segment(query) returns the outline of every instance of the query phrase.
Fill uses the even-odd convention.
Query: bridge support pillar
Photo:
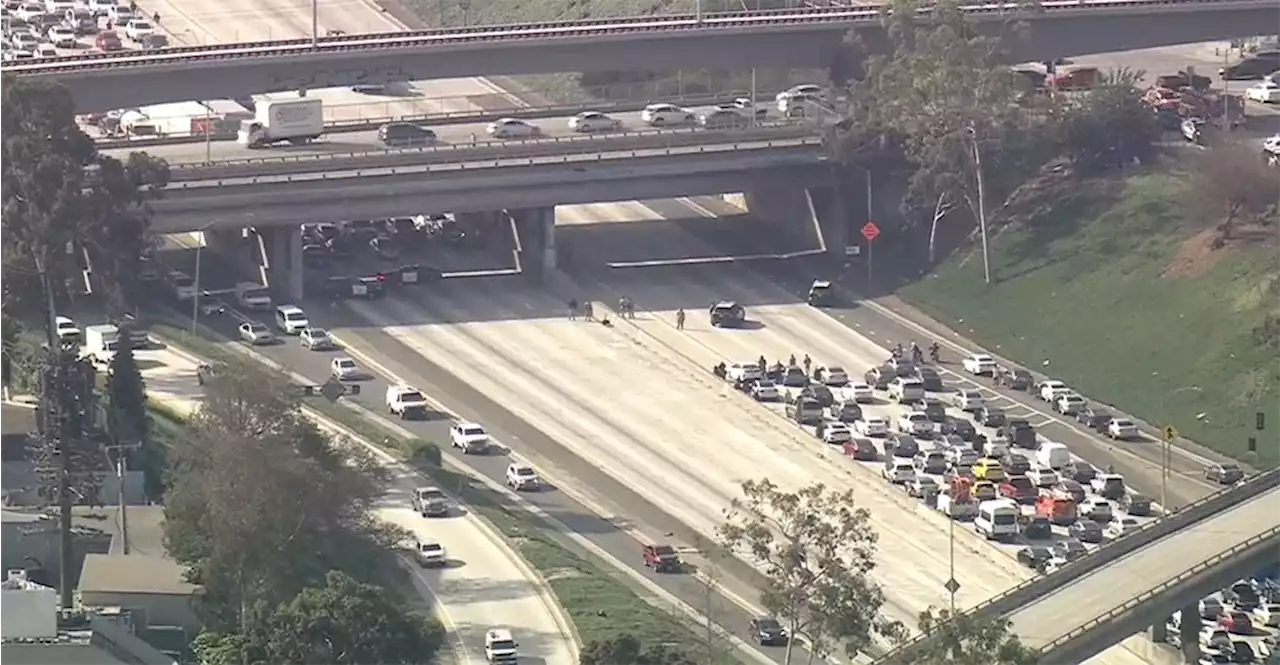
[[[554,207],[539,208],[517,209],[505,211],[505,215],[514,225],[521,250],[521,266],[524,274],[534,281],[539,282],[557,267],[557,255]]]
[[[1199,642],[1199,635],[1201,627],[1199,603],[1194,602],[1182,608],[1180,628],[1181,649],[1185,663],[1194,664],[1198,663],[1201,657]]]
[[[743,193],[743,201],[747,210],[753,217],[786,227],[786,232],[800,236],[803,240],[803,246],[816,249],[825,246],[822,230],[814,218],[808,193],[804,187],[795,183],[783,181],[754,183],[751,190]]]
[[[269,285],[278,302],[300,301],[303,296],[303,271],[301,230],[297,227],[278,227],[259,231],[264,235],[268,258],[267,274],[270,279]]]
[[[253,229],[231,229],[229,230],[208,230],[203,232],[204,251],[215,252],[222,261],[236,271],[232,281],[238,283],[247,281],[257,283],[262,279],[261,262],[255,255],[257,251],[256,235]],[[208,283],[209,275],[203,275],[201,279],[202,283]]]

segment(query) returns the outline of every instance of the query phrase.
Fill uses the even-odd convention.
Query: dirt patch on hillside
[[[1200,231],[1183,242],[1175,256],[1164,269],[1161,274],[1161,278],[1193,278],[1204,274],[1215,264],[1220,254],[1219,248],[1222,243],[1217,229],[1211,228]]]

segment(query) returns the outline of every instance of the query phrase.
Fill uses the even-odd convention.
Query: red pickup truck
[[[998,488],[1000,496],[1013,499],[1020,504],[1034,504],[1037,500],[1039,494],[1038,489],[1027,476],[1015,475],[1007,478],[999,484]]]
[[[681,562],[676,552],[671,546],[663,544],[650,544],[643,546],[643,557],[645,566],[651,568],[656,572],[677,572],[681,570]]]

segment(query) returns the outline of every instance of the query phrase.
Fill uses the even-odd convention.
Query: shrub
[[[435,443],[419,439],[413,439],[407,442],[407,448],[411,461],[415,463],[424,463],[436,467],[442,466],[442,453],[440,447]]]

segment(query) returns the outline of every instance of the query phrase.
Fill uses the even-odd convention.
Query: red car
[[[1245,635],[1253,634],[1254,630],[1254,626],[1250,614],[1239,611],[1226,613],[1218,619],[1218,624],[1225,630],[1232,634]]]
[[[95,39],[95,47],[103,51],[114,51],[123,49],[123,44],[117,33],[110,31],[104,31],[98,33]]]
[[[681,568],[681,562],[675,550],[670,545],[660,544],[643,545],[643,558],[646,567],[650,567],[656,572],[678,572]]]
[[[998,489],[1000,496],[1013,499],[1020,504],[1033,504],[1037,501],[1039,493],[1038,489],[1027,476],[1015,475],[1007,478],[999,484]]]

